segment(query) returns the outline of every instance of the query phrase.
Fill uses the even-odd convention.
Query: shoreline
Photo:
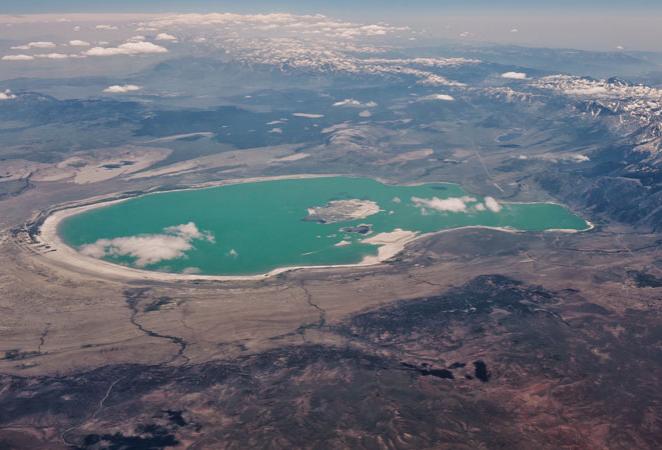
[[[51,211],[43,220],[34,237],[38,243],[49,246],[52,250],[41,255],[48,259],[84,272],[92,272],[105,276],[135,280],[138,279],[154,281],[253,281],[266,280],[282,273],[305,269],[357,268],[376,266],[402,252],[409,243],[424,238],[443,233],[467,229],[488,229],[511,233],[523,233],[527,231],[506,227],[498,227],[479,225],[472,225],[455,228],[450,228],[422,234],[418,232],[397,229],[370,237],[366,243],[377,246],[377,255],[365,256],[360,262],[351,264],[336,264],[307,266],[289,266],[277,268],[263,274],[249,275],[210,275],[160,272],[130,267],[83,255],[61,239],[57,232],[58,227],[62,220],[82,212],[115,204],[142,196],[181,191],[204,189],[236,184],[293,179],[326,178],[341,175],[333,174],[303,174],[266,177],[256,177],[209,182],[176,189],[140,193],[136,195],[116,198],[120,193],[106,195],[92,203],[67,206]],[[596,227],[591,222],[581,218],[589,225],[585,230],[563,229],[549,229],[538,232],[552,232],[573,233],[589,231]]]

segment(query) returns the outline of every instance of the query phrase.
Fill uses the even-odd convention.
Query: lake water
[[[562,206],[555,204],[498,203],[493,199],[479,197],[466,192],[459,185],[439,183],[414,186],[387,185],[371,179],[340,177],[325,177],[243,183],[210,188],[151,194],[86,211],[63,220],[57,230],[64,242],[87,255],[128,266],[157,271],[214,275],[244,275],[265,273],[280,267],[330,265],[359,263],[364,257],[377,254],[378,247],[361,241],[398,229],[423,233],[474,225],[511,228],[526,231],[539,231],[551,229],[585,230],[588,226],[587,222]],[[367,205],[366,213],[377,212],[361,218],[338,215],[324,216],[325,209],[309,210],[309,208],[332,206]],[[338,200],[362,200],[344,204]]]

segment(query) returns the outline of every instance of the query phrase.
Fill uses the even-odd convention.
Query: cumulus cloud
[[[432,94],[434,95],[429,95],[421,98],[421,100],[426,101],[453,101],[456,99],[450,95],[446,94]]]
[[[454,197],[443,199],[436,197],[428,199],[416,197],[412,197],[411,200],[415,206],[421,208],[424,212],[428,209],[444,212],[467,212],[468,208],[468,203],[476,202],[476,198],[468,196],[464,196],[462,197]]]
[[[34,60],[34,57],[29,55],[21,54],[17,54],[19,55],[6,55],[1,58],[1,60],[6,61],[27,61]]]
[[[48,41],[39,41],[37,42],[31,42],[27,44],[18,46],[11,47],[11,49],[17,50],[40,49],[51,48],[55,48],[56,44],[52,42]]]
[[[34,57],[37,58],[48,59],[59,60],[71,58],[76,58],[81,56],[79,55],[74,55],[59,53],[49,53],[45,54],[35,54]]]
[[[41,59],[62,60],[72,58],[84,58],[87,56],[83,54],[71,54],[52,52],[50,53],[40,53],[29,55],[22,54],[18,55],[7,55],[1,58],[2,60],[11,61],[30,61],[36,59]]]
[[[104,24],[99,24],[101,25],[96,25],[95,29],[96,28],[98,30],[116,30],[119,28],[116,26]]]
[[[522,80],[527,78],[527,74],[522,72],[506,72],[501,74],[501,77],[507,79]]]
[[[369,108],[376,107],[377,103],[373,101],[369,101],[364,103],[360,101],[353,99],[349,98],[341,101],[336,102],[331,106],[338,107],[344,107],[365,108]]]
[[[14,99],[17,97],[8,89],[4,91],[5,92],[0,91],[0,100],[9,100]]]
[[[80,246],[79,251],[84,255],[96,258],[129,256],[134,259],[134,264],[139,267],[155,264],[161,261],[183,258],[187,252],[194,248],[193,242],[197,240],[215,242],[212,233],[200,231],[193,222],[183,224],[165,228],[161,234],[150,234],[110,239],[100,239],[93,243]]]
[[[321,114],[301,113],[293,113],[292,115],[296,117],[314,119],[322,118],[325,116]]]
[[[212,26],[217,27],[249,27],[254,30],[264,31],[277,29],[281,31],[287,31],[299,34],[321,34],[338,38],[351,39],[362,36],[369,37],[382,36],[399,31],[405,31],[409,28],[392,26],[385,24],[360,24],[334,20],[320,14],[312,15],[298,15],[283,13],[256,14],[214,13],[207,14],[179,14],[160,17],[152,21],[140,24],[141,28],[188,27]]]
[[[104,93],[126,93],[136,91],[142,89],[141,86],[134,85],[130,84],[126,84],[124,85],[112,85],[108,87],[103,90]]]
[[[372,115],[371,111],[367,110],[365,110],[358,113],[359,117],[364,118],[368,118],[372,116]]]
[[[148,42],[127,42],[115,47],[94,47],[86,51],[84,55],[91,56],[105,56],[128,55],[150,54],[167,53],[169,50],[164,47]]]
[[[421,209],[421,213],[425,215],[431,210],[443,212],[466,213],[474,211],[482,212],[489,211],[496,213],[500,212],[503,208],[495,198],[489,196],[484,198],[483,202],[479,202],[475,197],[466,196],[454,197],[443,199],[435,197],[429,199],[416,197],[412,197],[411,200],[415,206]]]
[[[89,42],[81,40],[70,40],[69,43],[70,46],[79,47],[87,47],[91,45]]]
[[[547,161],[555,163],[564,162],[571,162],[578,163],[590,161],[590,158],[586,155],[578,153],[571,153],[569,154],[549,154],[526,156],[528,155],[520,155],[516,158],[522,160],[540,160]]]
[[[493,212],[497,213],[501,211],[502,207],[493,197],[489,197],[489,196],[484,198],[484,203],[487,209]]]
[[[155,39],[158,41],[176,41],[178,40],[177,37],[171,34],[165,33],[160,33],[156,35]]]

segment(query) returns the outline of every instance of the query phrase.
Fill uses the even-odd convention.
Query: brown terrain
[[[295,271],[259,282],[138,282],[78,273],[40,255],[48,249],[34,247],[27,232],[18,228],[2,242],[0,316],[0,448],[156,449],[161,448],[535,448],[604,449],[656,448],[662,432],[662,282],[659,235],[635,234],[600,226],[587,233],[510,234],[491,230],[457,230],[412,243],[403,253],[378,267]]]
[[[344,156],[330,147],[305,148],[307,157],[300,159],[291,147],[239,151],[134,173],[112,166],[114,177],[107,178],[96,166],[67,175],[75,178],[45,181],[22,177],[12,194],[0,199],[0,412],[0,449],[244,449],[248,448],[469,449],[658,449],[662,440],[662,236],[608,219],[616,200],[601,210],[576,200],[569,205],[597,226],[584,233],[508,233],[492,230],[456,230],[409,243],[405,251],[379,266],[292,271],[259,281],[150,281],[74,268],[59,260],[57,252],[35,240],[40,218],[58,205],[119,192],[135,193],[232,178],[310,173],[353,173],[403,182],[449,181],[461,183],[467,191],[510,201],[558,200],[515,166],[510,149],[474,146],[435,149],[435,158],[399,157],[395,146]],[[544,162],[535,162],[549,179],[554,172]],[[576,185],[557,183],[576,197]]]
[[[423,18],[440,30],[361,23],[315,15],[215,15],[207,18],[112,14],[5,15],[0,24],[0,216],[0,450],[193,450],[244,449],[662,450],[662,52],[636,51],[630,33],[652,36],[655,7],[622,3],[610,22],[608,4],[595,17],[619,26],[582,40],[582,46],[626,46],[610,52],[528,47],[524,22],[519,35],[487,29],[457,41],[433,39],[444,25],[431,16]],[[453,230],[409,242],[405,250],[374,266],[294,270],[257,280],[182,279],[101,271],[42,239],[39,228],[55,210],[116,198],[232,180],[304,175],[362,176],[395,183],[454,182],[473,195],[505,202],[559,202],[596,226],[587,232],[514,233],[484,229]],[[587,35],[583,18],[596,14],[577,1],[557,17],[535,16],[534,24],[564,19]],[[312,209],[309,220],[334,221],[356,216],[352,204],[345,214],[328,216],[329,208]],[[405,24],[416,8],[401,17],[383,4],[376,13]],[[491,32],[508,34],[508,45],[480,44]],[[573,43],[572,30],[559,27],[561,42]],[[26,11],[51,3],[26,1]],[[552,39],[533,29],[536,42]],[[70,39],[91,41],[77,50]],[[135,50],[145,46],[162,50],[154,54]],[[344,232],[369,233],[359,225]]]

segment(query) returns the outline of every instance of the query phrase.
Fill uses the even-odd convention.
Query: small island
[[[346,200],[334,200],[329,202],[323,206],[313,207],[308,209],[308,216],[303,220],[321,223],[332,223],[343,222],[352,220],[363,219],[380,212],[380,207],[375,201],[369,200],[350,199]]]

